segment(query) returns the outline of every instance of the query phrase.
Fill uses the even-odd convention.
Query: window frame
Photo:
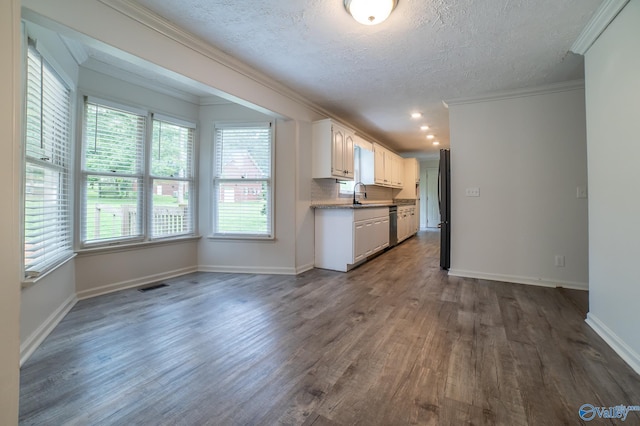
[[[158,113],[151,113],[149,127],[149,141],[146,152],[148,174],[147,177],[147,186],[149,189],[147,192],[146,202],[149,207],[146,212],[147,223],[146,232],[150,241],[168,240],[194,236],[196,232],[197,221],[196,214],[197,185],[196,178],[196,143],[198,134],[198,130],[196,124],[167,115]],[[154,123],[156,121],[185,128],[191,132],[191,152],[187,154],[188,158],[188,169],[187,176],[183,177],[170,177],[157,175],[153,174],[153,169],[152,158]],[[189,193],[187,207],[191,223],[189,227],[190,231],[176,234],[154,236],[153,212],[154,208],[153,197],[155,193],[154,180],[162,180],[188,183],[189,189]]]
[[[254,121],[250,122],[242,121],[234,121],[214,122],[213,125],[211,161],[210,200],[210,221],[211,231],[208,238],[218,240],[274,241],[276,239],[275,216],[275,169],[276,147],[276,120],[269,120],[267,121]],[[217,172],[217,161],[218,129],[251,128],[251,127],[264,128],[269,128],[270,170],[269,179],[239,179],[219,178],[216,176]],[[269,234],[247,233],[222,233],[217,231],[218,205],[216,194],[217,183],[222,181],[233,182],[246,182],[250,181],[261,182],[267,182],[268,193],[267,196]]]
[[[23,283],[33,283],[64,264],[74,257],[74,211],[73,207],[74,199],[74,160],[75,126],[76,90],[73,80],[66,74],[64,70],[37,40],[31,39],[25,29],[23,36],[23,48],[22,89],[23,111],[22,125],[23,131],[21,157],[21,246],[21,266]],[[38,56],[40,64],[40,89],[41,97],[44,92],[45,70],[54,78],[58,84],[66,89],[66,96],[68,101],[66,129],[68,136],[66,143],[66,152],[61,164],[52,162],[47,158],[38,159],[29,155],[28,131],[28,113],[27,115],[29,88],[29,52],[31,48]],[[27,239],[27,214],[26,210],[27,198],[27,171],[30,165],[48,170],[58,175],[58,179],[62,178],[63,182],[55,187],[63,195],[57,197],[57,207],[66,205],[64,212],[65,217],[61,223],[66,223],[56,240],[54,252],[59,252],[47,260],[43,260],[35,264],[27,265],[26,249]],[[42,133],[42,119],[44,112],[40,110],[40,128]],[[40,103],[41,107],[46,103],[41,98]]]
[[[78,201],[76,209],[81,220],[77,221],[76,238],[77,252],[92,252],[96,250],[113,249],[132,246],[182,241],[197,238],[197,163],[198,127],[196,123],[179,117],[173,114],[152,111],[152,108],[140,107],[98,96],[84,95],[81,107],[81,124],[79,125],[82,139],[78,145],[76,153],[79,172],[79,177],[76,182],[77,186]],[[85,169],[86,115],[86,102],[96,103],[102,106],[145,116],[144,133],[142,145],[142,171],[140,177],[142,188],[140,194],[138,219],[140,223],[141,235],[138,236],[96,240],[87,240],[85,234],[84,223],[87,207],[86,182],[87,175],[95,174]],[[191,146],[190,161],[190,176],[178,179],[189,182],[189,196],[188,215],[190,223],[189,232],[153,237],[153,197],[154,193],[153,182],[157,179],[166,180],[162,177],[152,175],[151,151],[153,147],[153,121],[161,121],[190,128],[193,133]]]

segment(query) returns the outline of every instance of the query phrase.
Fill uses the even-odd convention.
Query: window
[[[146,112],[88,98],[85,103],[85,113],[82,168],[82,194],[83,206],[81,240],[83,245],[94,245],[117,242],[132,242],[192,234],[194,228],[190,194],[193,184],[192,155],[195,126],[179,124],[167,117],[154,116]],[[151,122],[151,135],[146,132],[147,122]]]
[[[213,223],[214,235],[224,237],[273,238],[273,204],[272,177],[273,133],[270,122],[262,124],[250,124],[216,125],[215,132],[214,169]]]
[[[106,106],[87,100],[85,104],[85,119],[82,174],[83,207],[82,242],[89,243],[128,239],[141,239],[143,235],[143,215],[137,214],[143,210],[143,153],[145,133],[146,115]]]
[[[156,189],[151,202],[152,207],[151,232],[152,238],[157,238],[188,234],[192,233],[193,229],[190,203],[193,183],[192,157],[194,133],[194,128],[186,125],[172,123],[170,118],[155,116],[153,122],[153,131],[151,155],[151,171],[152,187]]]
[[[353,193],[355,185],[357,182],[361,181],[361,148],[357,144],[354,148],[354,179],[351,181],[340,181],[339,190],[339,196],[342,198],[353,197]]]
[[[65,260],[73,254],[72,245],[70,190],[71,136],[71,91],[60,77],[44,59],[29,40],[27,51],[25,115],[24,218],[24,266],[26,278],[35,278]]]

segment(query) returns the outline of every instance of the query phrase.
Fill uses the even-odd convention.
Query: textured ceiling
[[[583,78],[583,59],[569,52],[570,47],[603,0],[401,0],[388,20],[377,26],[366,26],[356,23],[345,11],[342,0],[251,0],[182,0],[178,5],[172,0],[134,0],[139,4],[286,85],[400,152],[437,151],[419,130],[419,124],[427,123],[445,148],[449,144],[448,112],[442,100]],[[418,110],[424,114],[423,120],[411,120],[408,114]]]

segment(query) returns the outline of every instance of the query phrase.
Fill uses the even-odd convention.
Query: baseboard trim
[[[79,301],[75,294],[73,294],[64,302],[20,345],[20,368],[25,363],[40,345],[74,306]]]
[[[511,283],[530,285],[555,288],[560,287],[571,289],[584,290],[588,290],[588,283],[584,283],[567,281],[552,280],[511,275],[497,274],[463,270],[449,269],[449,275],[459,277],[480,279]]]
[[[616,334],[598,318],[591,313],[588,313],[585,321],[610,347],[640,376],[640,355],[630,347]]]
[[[127,289],[133,288],[163,280],[169,279],[190,273],[197,272],[199,268],[193,266],[151,275],[107,285],[87,290],[84,290],[77,293],[78,300],[82,300]]]
[[[201,265],[196,269],[200,272],[217,272],[228,273],[251,274],[262,274],[285,275],[297,275],[297,269],[292,267],[276,267],[242,266],[220,265]]]
[[[314,264],[313,262],[308,264],[296,267],[295,271],[296,275],[299,274],[306,272],[313,269],[314,268]]]

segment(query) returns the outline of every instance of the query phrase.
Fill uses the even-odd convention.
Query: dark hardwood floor
[[[197,273],[167,281],[169,286],[144,293],[128,290],[79,302],[21,369],[20,424],[47,425],[336,425],[471,424],[538,425],[581,424],[577,409],[586,402],[595,406],[640,405],[640,379],[584,322],[584,311],[563,290],[450,277],[438,268],[438,232],[424,232],[347,274],[315,269],[296,277],[210,273]],[[640,413],[630,412],[625,424],[640,424]],[[623,424],[598,419],[597,424]]]

